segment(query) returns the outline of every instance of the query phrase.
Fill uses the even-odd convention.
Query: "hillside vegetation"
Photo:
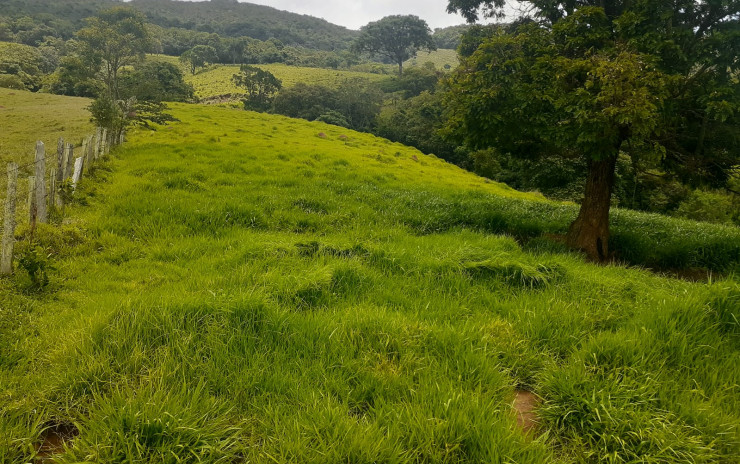
[[[740,285],[732,277],[699,284],[668,278],[635,267],[590,265],[540,234],[561,234],[577,210],[488,181],[413,149],[334,126],[224,108],[176,104],[172,113],[181,120],[155,132],[139,131],[81,186],[65,225],[40,228],[36,238],[53,265],[50,286],[42,293],[27,292],[23,272],[0,281],[0,462],[29,463],[47,429],[79,432],[56,462],[460,463],[649,462],[732,462],[740,453],[740,362],[738,316]],[[732,229],[618,210],[614,223],[615,242],[632,251],[634,262],[671,258],[677,267],[699,263],[719,269],[737,266],[740,232]],[[518,426],[512,405],[518,390],[532,390],[540,399],[537,429],[527,435]]]
[[[356,35],[356,32],[314,17],[292,13],[261,5],[225,0],[191,2],[168,0],[132,0],[130,4],[145,14],[150,22],[159,26],[206,32],[214,32],[225,37],[235,37],[246,36],[262,40],[274,38],[288,44],[323,50],[345,49]],[[82,27],[85,18],[93,16],[102,10],[121,4],[118,0],[55,0],[51,2],[46,0],[0,0],[1,14],[19,17],[27,15],[48,24],[65,38],[69,38],[76,28]]]

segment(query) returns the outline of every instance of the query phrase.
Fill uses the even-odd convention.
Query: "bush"
[[[126,98],[135,97],[139,100],[143,101],[162,102],[160,101],[182,102],[192,99],[194,92],[193,87],[185,82],[183,75],[178,67],[170,63],[148,61],[135,69],[122,75],[120,86],[122,95]]]
[[[740,205],[736,204],[730,195],[715,191],[707,191],[695,190],[679,205],[674,214],[678,216],[695,220],[715,223],[730,224],[734,223],[740,225]]]
[[[273,111],[282,115],[310,120],[317,120],[361,131],[368,131],[374,126],[383,101],[383,94],[379,89],[368,81],[363,79],[350,79],[339,85],[337,89],[332,89],[319,85],[308,85],[301,83],[289,89],[282,90],[276,97],[273,106]]]
[[[0,74],[0,88],[4,88],[16,90],[25,90],[25,85],[23,81],[20,77],[16,75],[6,74]]]
[[[12,84],[17,85],[18,79],[22,82],[25,89],[35,91],[39,89],[44,75],[42,69],[44,65],[42,57],[36,48],[25,45],[10,43],[0,43],[0,75],[11,75],[16,77]]]

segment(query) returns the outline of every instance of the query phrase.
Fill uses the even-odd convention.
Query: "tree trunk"
[[[399,77],[402,77],[403,75],[403,61],[401,60],[398,61],[399,71]]]
[[[614,182],[617,157],[613,156],[598,161],[588,160],[588,176],[585,189],[585,194],[577,218],[570,226],[566,240],[570,247],[584,251],[592,261],[603,262],[611,258],[608,246],[609,232],[609,213],[611,196]]]

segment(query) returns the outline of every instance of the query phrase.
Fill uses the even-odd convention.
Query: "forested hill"
[[[151,23],[166,27],[173,27],[206,32],[214,32],[222,36],[231,37],[246,36],[262,40],[275,38],[287,45],[298,45],[313,49],[326,50],[346,49],[357,33],[353,31],[318,18],[283,11],[270,7],[248,3],[239,3],[235,0],[216,0],[197,2],[166,0],[134,0],[128,3],[144,13]],[[0,16],[10,16],[14,18],[28,16],[43,23],[62,35],[71,36],[81,25],[84,18],[94,15],[100,10],[123,2],[119,0],[0,0]]]

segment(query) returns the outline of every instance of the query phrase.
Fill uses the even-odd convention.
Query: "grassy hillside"
[[[740,333],[737,325],[740,285],[729,278],[702,285],[661,277],[644,270],[585,264],[580,256],[563,252],[546,240],[533,240],[523,247],[514,238],[561,231],[576,211],[481,179],[418,151],[332,126],[222,108],[176,105],[173,112],[182,121],[155,132],[139,132],[82,186],[65,226],[38,230],[39,243],[54,264],[48,289],[31,294],[23,272],[0,282],[0,462],[29,463],[47,430],[79,432],[56,462],[456,463],[651,462],[732,462],[740,453]],[[648,251],[688,245],[691,236],[740,246],[740,236],[729,229],[619,212],[615,236],[646,231],[633,239]],[[535,431],[527,434],[519,428],[513,407],[524,389],[540,397]],[[680,230],[686,237],[658,236]]]
[[[422,51],[418,53],[416,58],[412,58],[404,63],[404,67],[421,66],[428,62],[433,63],[438,70],[443,70],[448,65],[452,68],[459,66],[459,61],[456,50],[450,49],[439,49],[435,51],[429,52]]]
[[[55,152],[59,136],[78,144],[83,137],[92,133],[94,127],[90,120],[90,114],[86,109],[91,100],[84,98],[66,97],[48,94],[33,93],[0,88],[0,163],[4,164],[10,160],[23,164],[33,161],[35,142],[39,140],[43,141],[47,148],[52,147]]]
[[[94,133],[94,127],[90,120],[90,113],[85,109],[91,101],[87,99],[34,93],[0,88],[0,179],[0,201],[6,198],[6,164],[12,160],[22,166],[19,172],[19,193],[27,190],[27,176],[33,175],[34,165],[27,165],[33,162],[35,154],[35,142],[40,139],[44,143],[48,154],[56,153],[58,137],[62,137],[70,143],[79,145],[84,136]],[[19,211],[25,211],[25,202],[20,202]],[[0,210],[0,218],[5,213]]]
[[[284,88],[289,88],[300,82],[311,84],[316,84],[334,87],[345,80],[359,78],[377,81],[387,78],[384,75],[351,71],[291,66],[280,64],[263,64],[257,66],[270,72],[280,79]],[[196,98],[205,98],[234,93],[244,93],[244,89],[240,89],[232,83],[232,76],[239,72],[239,65],[218,65],[194,74],[185,74],[185,81],[194,86]],[[154,58],[172,61],[170,57],[163,58],[159,56]]]

